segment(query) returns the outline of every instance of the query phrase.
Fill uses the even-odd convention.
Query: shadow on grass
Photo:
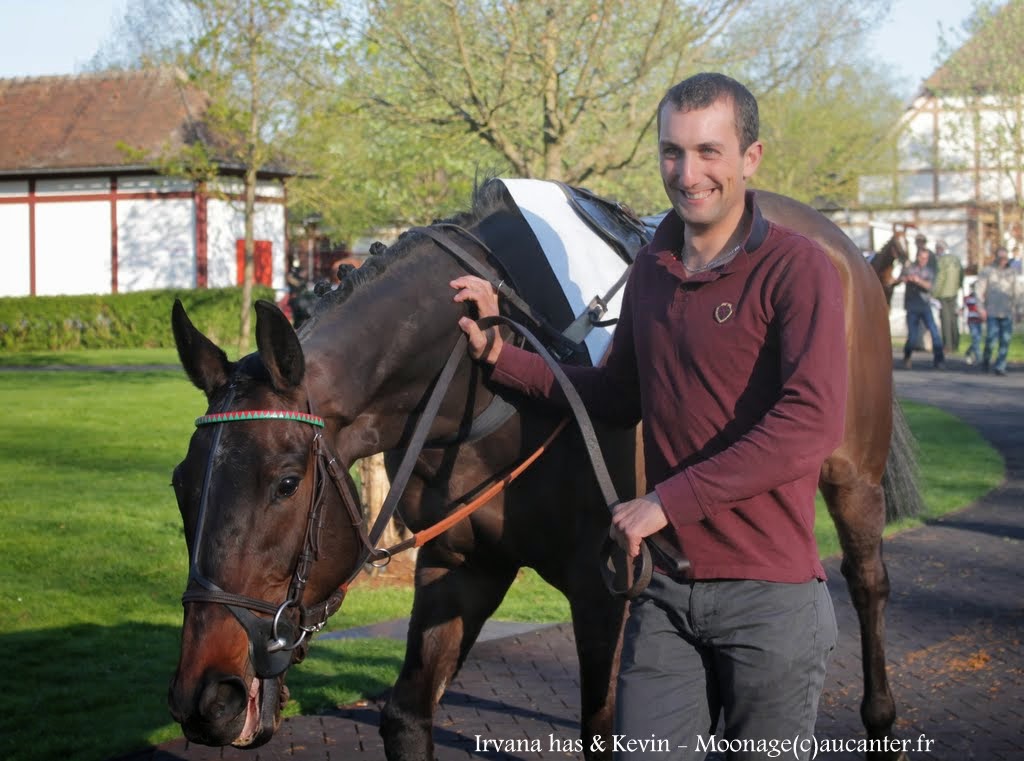
[[[7,654],[6,689],[0,691],[0,757],[8,761],[97,761],[125,756],[181,736],[180,730],[169,715],[166,701],[169,682],[178,662],[180,628],[146,623],[122,623],[107,627],[88,623],[55,629],[22,631],[0,635],[0,648]],[[292,669],[288,680],[294,703],[286,713],[314,713],[369,695],[378,695],[390,688],[400,667],[404,643],[364,640],[345,643],[315,642],[306,661]]]

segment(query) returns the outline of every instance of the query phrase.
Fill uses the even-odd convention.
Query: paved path
[[[1024,758],[1024,656],[1021,645],[1024,610],[1024,367],[1003,378],[972,372],[954,361],[949,371],[895,371],[899,397],[937,405],[977,428],[1007,458],[1007,482],[970,507],[929,525],[902,533],[886,542],[885,554],[894,590],[887,617],[891,682],[899,706],[898,736],[908,741],[912,759],[996,760]],[[471,758],[504,759],[565,758],[573,755],[550,750],[551,738],[563,742],[578,736],[577,670],[569,625],[559,625],[478,643],[439,707],[434,735],[439,759],[446,761]],[[305,761],[348,759],[384,760],[377,729],[379,705],[372,702],[365,706],[287,720],[270,744],[250,752],[192,746],[181,739],[132,756],[132,761],[298,759]],[[826,563],[842,636],[830,668],[817,728],[819,739],[856,741],[863,737],[858,712],[861,689],[859,642],[855,615],[838,568],[838,559]],[[488,739],[536,739],[542,751],[507,754],[474,751],[475,734]],[[863,754],[845,752],[820,755],[828,759],[861,759]]]

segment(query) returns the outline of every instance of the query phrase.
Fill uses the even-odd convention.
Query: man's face
[[[930,257],[930,253],[928,249],[922,247],[918,252],[917,257],[917,264],[920,266],[926,266],[928,263]]]
[[[724,98],[705,109],[680,111],[668,103],[662,108],[659,133],[659,153],[661,174],[667,195],[675,211],[690,226],[712,228],[720,224],[735,224],[737,217],[742,214],[747,179],[754,173],[761,160],[763,147],[759,140],[741,152],[732,99]]]

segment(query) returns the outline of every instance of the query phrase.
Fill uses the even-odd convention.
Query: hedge
[[[171,308],[176,297],[181,300],[194,324],[215,343],[228,346],[238,340],[241,287],[219,289],[142,291],[123,294],[26,297],[0,297],[0,348],[7,351],[53,351],[87,348],[169,348],[175,346],[170,323]],[[253,293],[253,299],[274,300],[273,289],[258,286]]]

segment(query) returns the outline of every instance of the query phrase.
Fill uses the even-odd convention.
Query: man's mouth
[[[690,192],[688,191],[683,191],[685,197],[689,200],[702,200],[710,197],[714,190],[707,190]]]

